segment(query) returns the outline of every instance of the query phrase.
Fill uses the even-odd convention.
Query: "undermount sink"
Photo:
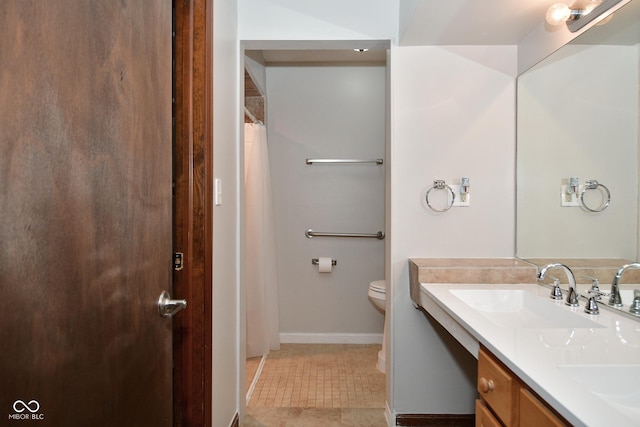
[[[574,312],[568,307],[561,304],[556,304],[552,299],[545,299],[526,290],[490,289],[455,289],[450,291],[453,295],[494,323],[502,327],[511,329],[522,328],[599,328],[604,327],[580,314]]]
[[[640,378],[640,365],[561,365],[557,367],[572,380],[580,385],[590,392],[598,396],[629,418],[636,420],[640,420],[640,389],[637,384],[637,378]]]

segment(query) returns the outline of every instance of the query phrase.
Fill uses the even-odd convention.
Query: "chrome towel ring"
[[[580,199],[581,205],[587,210],[591,212],[601,212],[609,206],[611,198],[610,190],[604,185],[600,183],[596,180],[587,180],[582,191],[581,190]],[[586,191],[591,190],[595,190],[599,188],[600,186],[606,193],[606,201],[603,196],[603,202],[599,208],[594,209],[590,207],[585,203],[584,198]]]
[[[432,187],[427,191],[425,196],[426,202],[429,208],[436,212],[444,212],[449,210],[453,206],[455,199],[455,193],[451,186],[447,185],[444,180],[435,180]],[[444,209],[440,209],[434,208],[431,204],[429,200],[429,196],[430,192],[435,189],[438,190],[443,190],[448,189],[451,195],[451,198]]]

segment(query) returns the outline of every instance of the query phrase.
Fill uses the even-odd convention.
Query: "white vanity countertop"
[[[534,284],[431,284],[421,283],[421,305],[477,358],[478,343],[484,345],[499,359],[572,424],[593,427],[603,426],[610,427],[640,426],[640,322],[601,307],[607,302],[601,302],[600,314],[596,316],[588,315],[583,311],[585,301],[581,298],[580,307],[572,308],[549,298],[550,288]],[[509,289],[524,290],[539,296],[541,304],[549,304],[549,313],[561,310],[574,311],[580,318],[577,327],[566,328],[529,326],[523,327],[512,327],[497,323],[493,315],[474,308],[451,292],[458,290],[487,290]],[[603,384],[604,389],[589,391],[583,381]],[[598,368],[604,365],[610,370],[604,377]]]

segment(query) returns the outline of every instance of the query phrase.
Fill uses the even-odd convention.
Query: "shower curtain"
[[[271,181],[268,150],[265,126],[260,124],[245,124],[245,142],[244,146],[245,156],[246,244],[246,319],[247,358],[266,354],[271,350],[278,350],[280,346],[277,281],[274,215],[272,205]]]

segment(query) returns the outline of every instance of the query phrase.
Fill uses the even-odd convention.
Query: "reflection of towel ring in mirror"
[[[589,211],[594,212],[600,212],[607,208],[610,204],[611,196],[609,189],[605,185],[601,184],[596,180],[587,180],[585,185],[581,193],[580,197],[580,201],[583,207]],[[606,193],[607,197],[603,204],[597,209],[593,209],[586,205],[584,201],[584,195],[587,190],[594,190],[598,188],[598,187],[602,187]]]
[[[425,197],[428,207],[434,211],[439,212],[443,212],[448,211],[452,207],[455,200],[455,192],[450,186],[446,184],[444,180],[435,180],[432,187],[427,191]],[[437,209],[432,206],[429,201],[429,193],[434,189],[440,190],[444,189],[448,189],[451,194],[451,200],[447,204],[446,208],[442,209]]]

